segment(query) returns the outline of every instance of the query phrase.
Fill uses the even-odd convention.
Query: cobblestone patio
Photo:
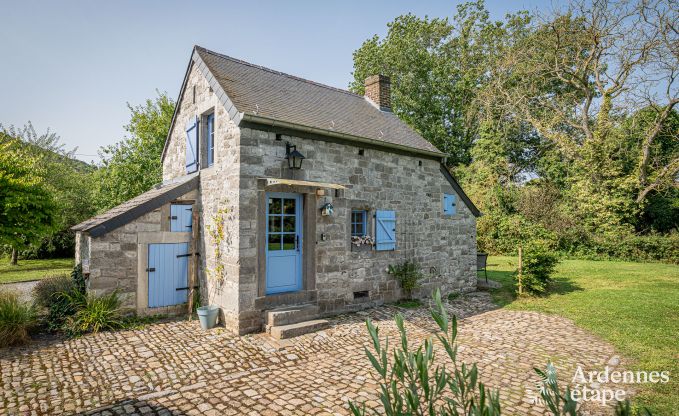
[[[382,334],[392,337],[397,333],[391,316],[398,310],[406,316],[410,337],[416,342],[430,336],[434,327],[426,308],[403,310],[390,305],[364,312],[332,318],[330,329],[297,338],[284,345],[276,345],[263,335],[236,337],[218,329],[203,333],[196,320],[154,324],[140,330],[96,334],[73,340],[39,341],[25,347],[0,350],[0,414],[157,414],[164,415],[205,414],[210,415],[253,414],[348,414],[347,400],[363,402],[370,407],[378,407],[377,384],[363,350],[367,337],[364,321],[368,315],[379,325]],[[544,367],[549,357],[556,363],[561,379],[570,380],[578,363],[587,369],[602,369],[607,364],[620,365],[611,346],[563,318],[535,313],[494,309],[487,293],[474,293],[460,298],[449,304],[450,311],[462,319],[459,323],[460,360],[478,363],[481,381],[494,388],[500,388],[504,414],[543,414],[543,409],[529,401],[536,393],[534,367]],[[588,414],[608,414],[611,409],[587,408]]]

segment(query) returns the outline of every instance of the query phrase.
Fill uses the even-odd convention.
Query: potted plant
[[[351,245],[352,251],[370,251],[375,244],[373,236],[366,235],[364,236],[351,236]]]

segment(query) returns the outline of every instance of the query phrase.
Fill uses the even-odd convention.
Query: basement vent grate
[[[356,299],[365,299],[369,297],[369,291],[365,290],[367,291],[359,291],[353,292],[353,298]]]

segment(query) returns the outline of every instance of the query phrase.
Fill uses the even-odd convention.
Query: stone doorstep
[[[266,322],[267,328],[278,326],[294,324],[312,319],[318,316],[319,312],[319,308],[317,305],[309,304],[280,308],[272,310],[266,312]]]
[[[296,337],[309,333],[318,331],[327,328],[329,325],[329,321],[320,319],[322,320],[313,320],[280,326],[274,326],[270,328],[270,333],[271,337],[278,340]]]

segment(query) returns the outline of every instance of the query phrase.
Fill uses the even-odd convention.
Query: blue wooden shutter
[[[376,229],[375,239],[376,245],[376,250],[395,250],[396,246],[396,220],[395,211],[390,211],[378,210],[375,215],[376,221],[375,227]]]
[[[198,171],[198,120],[197,118],[193,118],[189,120],[186,126],[186,169],[187,173],[192,173]]]
[[[452,194],[444,194],[443,201],[443,211],[444,215],[451,216],[456,214],[456,195]]]
[[[192,206],[184,204],[172,204],[170,214],[170,232],[190,232],[192,229]]]
[[[207,157],[207,165],[209,166],[213,165],[214,161],[214,113],[207,116],[207,148],[208,152]]]

